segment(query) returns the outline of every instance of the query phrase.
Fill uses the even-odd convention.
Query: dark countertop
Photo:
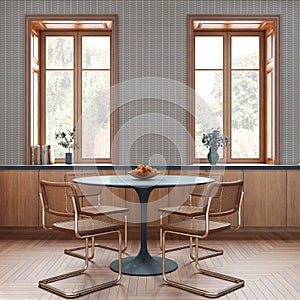
[[[300,170],[300,165],[283,165],[261,164],[224,164],[226,165],[219,164],[212,166],[208,164],[193,164],[189,165],[180,165],[158,166],[152,166],[160,170],[216,170],[220,169],[235,170]],[[121,165],[105,164],[69,164],[71,165],[63,164],[54,164],[50,165],[0,165],[0,170],[71,170],[75,169],[80,170],[80,169],[89,170],[97,169],[100,170],[129,170],[135,168],[136,166]]]

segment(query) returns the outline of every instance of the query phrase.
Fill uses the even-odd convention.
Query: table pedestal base
[[[145,257],[135,256],[137,257],[127,257],[122,259],[122,274],[128,275],[139,276],[145,276],[162,275],[162,258],[160,257],[147,256]],[[178,267],[177,263],[174,261],[166,258],[166,273],[169,273],[177,269]],[[110,265],[110,267],[113,271],[118,272],[118,260],[114,260]]]

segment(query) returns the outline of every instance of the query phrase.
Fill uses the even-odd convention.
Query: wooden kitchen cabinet
[[[300,171],[289,171],[291,170],[287,171],[287,226],[300,226],[300,199],[299,201],[300,195]]]
[[[300,170],[273,170],[251,169],[225,169],[223,181],[231,181],[243,178],[245,192],[242,223],[244,227],[280,227],[300,227],[300,203],[299,199],[300,191]],[[53,169],[6,169],[0,170],[0,227],[36,227],[41,226],[41,206],[39,196],[39,182],[41,178],[52,181],[63,181],[66,171],[54,167]],[[177,187],[173,188],[154,189],[149,198],[148,215],[149,227],[157,232],[159,214],[158,207],[182,205],[188,198],[190,187]],[[140,203],[134,190],[121,188],[108,188],[104,187],[102,196],[101,203],[129,208],[128,218],[133,228],[139,227],[140,213]],[[210,170],[169,170],[164,172],[170,175],[200,175],[204,172],[209,176]],[[164,222],[174,222],[183,218],[179,216],[171,215],[165,218]],[[113,170],[98,170],[99,175],[112,175],[117,172]],[[229,221],[235,222],[235,216],[230,216]],[[126,170],[119,170],[118,174],[126,174]],[[88,171],[78,169],[78,173]],[[224,172],[217,169],[213,172]]]
[[[261,227],[286,226],[287,222],[286,214],[287,204],[287,197],[286,193],[287,189],[286,182],[286,171],[276,170],[271,171],[269,170],[244,170],[244,189],[245,193],[244,206],[244,225],[247,226]]]
[[[39,170],[1,170],[0,173],[0,226],[5,226],[36,227],[39,223],[39,205],[38,196],[39,182],[38,180]]]

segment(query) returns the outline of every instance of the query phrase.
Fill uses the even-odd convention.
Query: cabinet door
[[[300,203],[299,199],[300,191],[300,171],[287,171],[287,226],[300,226]]]
[[[273,171],[253,170],[244,170],[244,188],[245,192],[244,207],[244,226],[286,226],[287,222],[286,215],[287,204],[286,206],[286,171],[277,170]]]
[[[0,212],[0,226],[38,226],[39,211],[38,190],[39,183],[38,182],[38,170],[0,170],[0,203],[1,207]]]

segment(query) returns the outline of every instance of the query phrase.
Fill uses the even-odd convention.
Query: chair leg
[[[207,254],[209,255],[202,256],[198,258],[198,261],[214,257],[221,255],[223,255],[223,250],[216,249],[202,246],[198,245],[198,247],[194,244],[193,243],[190,247],[191,250],[191,247],[195,247],[195,252],[196,250],[196,248],[201,249],[202,249],[213,252],[212,254]],[[197,260],[196,259],[194,255],[192,253],[192,249],[190,252],[190,256],[193,261]],[[168,253],[168,250],[167,251]]]
[[[104,245],[101,245],[97,243],[95,243],[95,240],[93,236],[91,239],[92,240],[90,245],[87,247],[91,248],[91,253],[88,258],[90,260],[92,260],[94,258],[95,250],[94,252],[95,247],[106,249],[113,251],[118,251],[118,248],[115,248]],[[78,258],[85,260],[83,259],[85,259],[85,255],[84,255],[77,253],[77,251],[85,249],[85,246],[81,246],[83,247],[78,247],[66,249],[64,251],[65,254]],[[122,249],[122,252],[125,252],[127,250],[128,244],[128,226],[127,215],[125,215],[124,218],[124,245]]]
[[[122,241],[121,232],[117,231],[118,235],[119,247],[118,255],[119,267],[118,274],[116,278],[110,281],[105,282],[85,289],[73,292],[66,292],[49,284],[51,283],[63,280],[72,277],[80,275],[88,269],[89,257],[89,242],[87,237],[85,240],[85,253],[84,257],[85,261],[83,268],[78,270],[66,273],[56,276],[41,280],[38,284],[39,287],[46,290],[63,297],[70,299],[79,297],[99,290],[112,286],[116,284],[121,280],[122,274],[121,272],[122,268],[122,254],[121,247]]]
[[[213,252],[214,253],[210,254],[201,257],[200,256],[198,260],[202,260],[214,257],[221,255],[223,255],[223,250],[216,249],[202,246],[198,245],[197,249],[202,249]],[[190,258],[194,261],[195,261],[195,257],[193,254],[193,247],[196,248],[192,241],[192,238],[190,238],[190,243],[187,245],[170,248],[164,251],[167,252],[176,251],[188,248],[190,248]],[[160,246],[161,251],[162,249],[162,230],[160,225],[160,242],[159,244]],[[160,224],[161,226],[162,224],[162,219],[163,221],[162,214],[160,214],[160,215]]]
[[[197,251],[195,255],[197,268],[199,272],[198,274],[204,275],[216,278],[234,283],[226,288],[222,289],[218,291],[210,291],[202,289],[175,281],[168,279],[165,272],[166,254],[165,246],[166,236],[167,231],[163,232],[162,243],[163,250],[162,251],[162,277],[165,283],[171,286],[204,296],[210,298],[217,298],[228,293],[238,289],[244,286],[245,282],[241,279],[226,275],[199,268],[198,259],[199,261]],[[198,240],[196,237],[196,249],[198,246]]]
[[[78,253],[76,251],[82,250],[85,249],[85,246],[81,246],[83,247],[79,247],[67,249],[64,250],[64,253],[71,256],[85,260],[86,258],[86,256]],[[91,244],[88,245],[88,248],[91,248],[91,253],[89,256],[89,250],[87,253],[85,250],[85,254],[88,254],[88,260],[92,260],[94,258],[95,252],[95,247],[101,247],[97,244],[95,244],[95,240],[93,236],[91,239]],[[101,248],[104,248],[109,249],[109,248],[104,246]],[[114,248],[113,250],[115,250]]]

